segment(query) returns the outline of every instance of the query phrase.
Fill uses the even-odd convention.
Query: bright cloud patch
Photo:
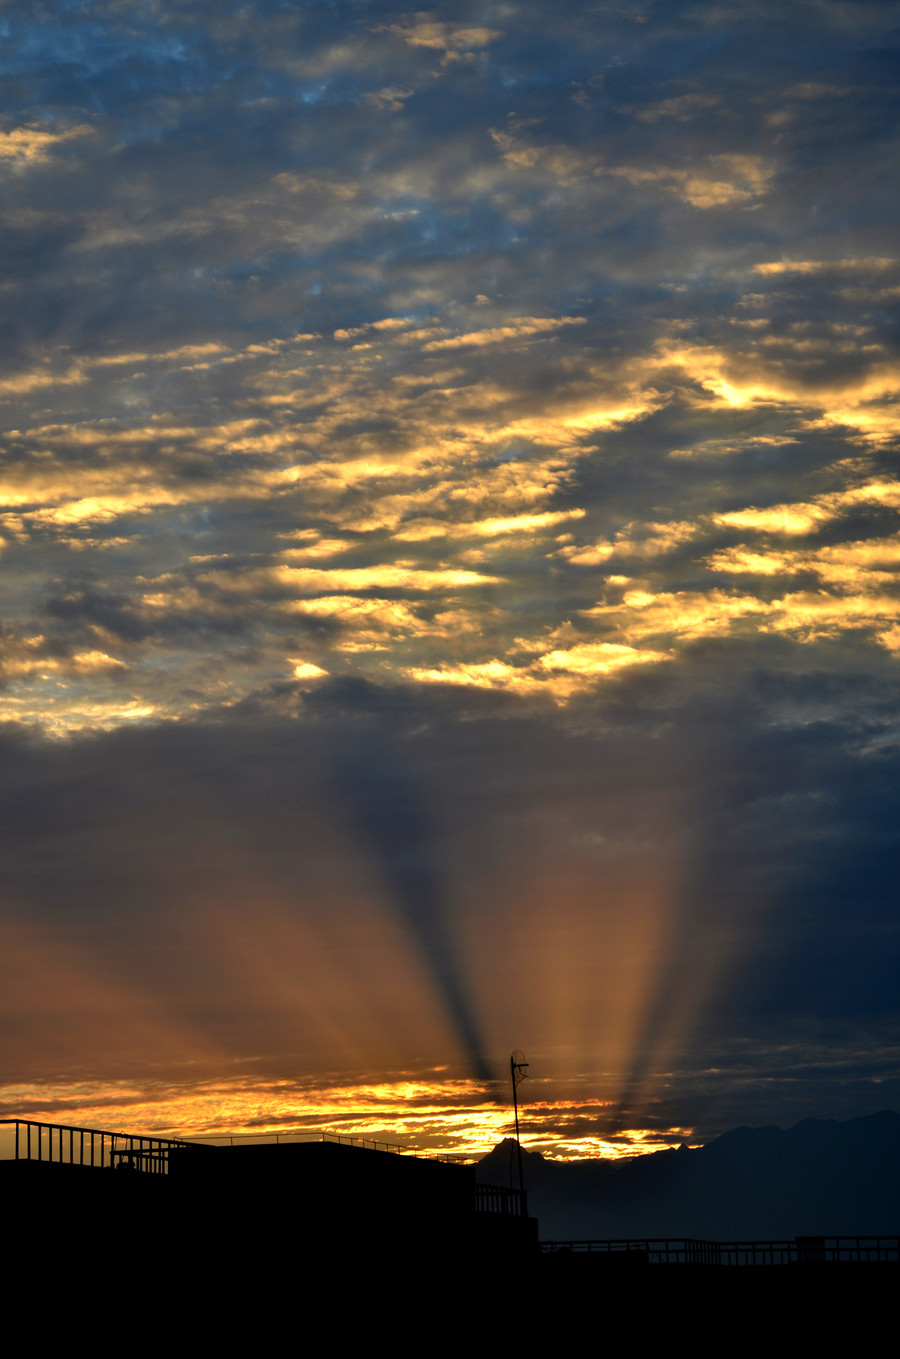
[[[3,375],[4,696],[16,718],[57,731],[140,711],[185,720],[250,701],[305,702],[322,680],[477,690],[576,704],[635,682],[649,665],[673,675],[696,640],[781,637],[811,653],[817,638],[890,648],[899,495],[893,469],[900,381],[891,309],[900,293],[900,265],[875,229],[847,227],[833,250],[825,221],[851,175],[855,202],[877,216],[886,179],[873,139],[856,140],[842,169],[804,150],[837,124],[876,116],[863,80],[837,78],[850,48],[841,38],[825,79],[805,68],[782,78],[731,53],[718,76],[694,66],[688,29],[675,38],[691,76],[671,78],[647,55],[633,18],[609,16],[602,62],[581,11],[563,6],[558,46],[524,14],[469,23],[431,14],[372,15],[352,32],[320,32],[300,14],[290,32],[238,16],[233,34],[258,85],[222,113],[213,99],[231,69],[218,28],[202,61],[180,19],[160,46],[150,10],[134,31],[108,11],[110,72],[146,44],[159,62],[109,87],[71,103],[71,88],[0,128],[11,328]],[[39,38],[9,60],[41,63]]]

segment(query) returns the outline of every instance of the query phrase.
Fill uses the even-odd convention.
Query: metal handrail
[[[800,1237],[782,1240],[717,1242],[695,1239],[662,1238],[552,1241],[541,1242],[543,1254],[591,1254],[604,1255],[634,1253],[642,1256],[651,1264],[712,1264],[726,1266],[768,1266],[815,1263],[900,1263],[900,1236],[834,1236],[830,1237]]]
[[[43,1121],[23,1119],[0,1119],[0,1126],[14,1126],[14,1160],[19,1161],[33,1161],[103,1168],[113,1167],[117,1161],[141,1159],[143,1169],[151,1173],[166,1173],[168,1168],[168,1154],[171,1149],[198,1145],[183,1139],[173,1139],[48,1123]]]
[[[200,1134],[190,1138],[165,1138],[56,1124],[26,1119],[0,1119],[0,1125],[15,1126],[15,1160],[47,1161],[94,1166],[110,1166],[118,1159],[150,1161],[152,1152],[155,1160],[166,1161],[170,1148],[229,1146],[252,1140],[258,1144],[280,1144],[287,1141],[330,1142],[456,1165],[471,1164],[474,1158],[447,1153],[425,1152],[397,1143],[389,1143],[343,1133],[281,1130],[275,1132],[232,1134]]]
[[[523,1193],[518,1189],[481,1183],[475,1185],[475,1212],[517,1217],[523,1216]]]
[[[233,1145],[250,1140],[263,1145],[269,1143],[280,1144],[284,1141],[328,1142],[353,1146],[450,1164],[472,1164],[475,1158],[463,1154],[428,1152],[397,1143],[393,1143],[352,1135],[326,1131],[281,1130],[273,1132],[224,1134],[209,1133],[195,1135],[193,1142],[203,1145]]]

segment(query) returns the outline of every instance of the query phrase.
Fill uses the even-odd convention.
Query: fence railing
[[[311,1142],[328,1142],[343,1145],[348,1145],[400,1155],[458,1165],[468,1164],[474,1159],[463,1154],[443,1153],[419,1150],[402,1144],[389,1142],[353,1135],[323,1131],[302,1131],[283,1130],[274,1132],[228,1134],[201,1134],[194,1137],[191,1142],[203,1145],[224,1146],[306,1143]]]
[[[836,1237],[800,1237],[782,1240],[717,1242],[692,1239],[632,1239],[545,1241],[540,1244],[543,1254],[550,1255],[567,1254],[608,1256],[631,1253],[635,1261],[640,1259],[650,1264],[697,1264],[731,1266],[769,1266],[816,1263],[900,1263],[900,1236]]]
[[[166,1173],[168,1169],[168,1153],[171,1148],[197,1145],[181,1139],[170,1139],[54,1124],[31,1120],[0,1120],[0,1128],[6,1135],[3,1140],[6,1159],[46,1162],[102,1168],[125,1167],[149,1173]]]
[[[0,1120],[0,1159],[49,1161],[98,1167],[124,1165],[149,1173],[167,1173],[170,1148],[329,1142],[458,1165],[469,1164],[471,1157],[422,1151],[400,1144],[331,1132],[282,1131],[253,1134],[203,1134],[187,1139],[171,1139],[55,1124],[23,1119]]]
[[[475,1212],[518,1217],[523,1215],[523,1197],[521,1191],[516,1189],[486,1184],[475,1184]]]

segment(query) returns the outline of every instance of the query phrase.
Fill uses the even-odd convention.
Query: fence
[[[17,1119],[0,1121],[0,1126],[7,1135],[5,1140],[8,1159],[56,1163],[100,1168],[124,1165],[148,1173],[166,1173],[168,1169],[168,1153],[171,1148],[194,1145],[183,1140],[159,1138]]]
[[[423,1159],[433,1160],[450,1164],[469,1164],[473,1158],[460,1154],[441,1153],[414,1149],[402,1144],[386,1142],[360,1136],[324,1131],[300,1131],[284,1130],[275,1132],[232,1134],[200,1134],[192,1139],[192,1144],[223,1146],[276,1144],[282,1145],[300,1142],[328,1142]]]
[[[696,1264],[730,1266],[764,1266],[818,1263],[900,1263],[900,1236],[830,1237],[799,1237],[788,1240],[719,1242],[690,1239],[637,1239],[546,1241],[540,1246],[545,1255],[593,1254],[601,1257],[631,1253],[651,1264]]]
[[[198,1147],[329,1142],[452,1164],[468,1164],[471,1158],[433,1152],[423,1152],[402,1145],[339,1133],[285,1131],[255,1134],[206,1134],[189,1139],[171,1139],[52,1124],[31,1120],[0,1120],[0,1155],[0,1159],[48,1161],[97,1167],[126,1164],[147,1173],[167,1173],[169,1151],[173,1147]]]
[[[475,1184],[475,1204],[476,1212],[518,1217],[523,1216],[523,1197],[520,1190],[485,1184]]]

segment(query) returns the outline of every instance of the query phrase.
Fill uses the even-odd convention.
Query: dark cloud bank
[[[365,992],[385,955],[356,936],[358,913],[342,918],[341,883],[373,880],[417,956],[450,1035],[442,1052],[424,1052],[414,1022],[381,1056],[397,1068],[449,1057],[454,1070],[476,1074],[486,1033],[523,1035],[540,1071],[582,1070],[581,1090],[617,1100],[623,1126],[693,1126],[701,1136],[737,1121],[782,1121],[812,1110],[832,1117],[872,1111],[897,1092],[896,745],[883,742],[879,713],[889,694],[875,681],[854,685],[853,711],[845,711],[846,680],[806,674],[791,682],[756,668],[737,679],[738,659],[731,656],[712,696],[703,684],[706,656],[694,694],[646,681],[562,718],[491,698],[447,700],[362,685],[327,684],[292,717],[241,716],[47,746],[7,736],[3,769],[7,928],[26,927],[53,951],[63,946],[88,956],[105,986],[141,996],[190,1036],[154,1051],[135,1016],[92,1013],[90,996],[67,1015],[52,960],[22,980],[4,1024],[6,1069],[20,1082],[77,1072],[121,1078],[171,1075],[214,1050],[279,1071],[353,1069],[346,1047],[301,1015],[286,1016],[221,946],[216,913],[235,917],[249,953],[275,893],[287,920],[333,927],[339,963]],[[660,919],[637,918],[664,950],[639,999],[639,1024],[625,1048],[609,1015],[590,1033],[573,1027],[565,1053],[554,1052],[540,1023],[559,980],[543,953],[558,931],[578,931],[579,967],[563,984],[601,993],[637,963],[616,948],[630,896],[650,857],[673,867]],[[478,966],[463,960],[458,930],[474,916],[483,919]],[[820,706],[819,718],[803,724],[778,719],[795,703]],[[543,883],[539,901],[517,895],[529,874]],[[539,947],[520,947],[540,914]],[[566,901],[574,893],[586,913],[573,915]]]

